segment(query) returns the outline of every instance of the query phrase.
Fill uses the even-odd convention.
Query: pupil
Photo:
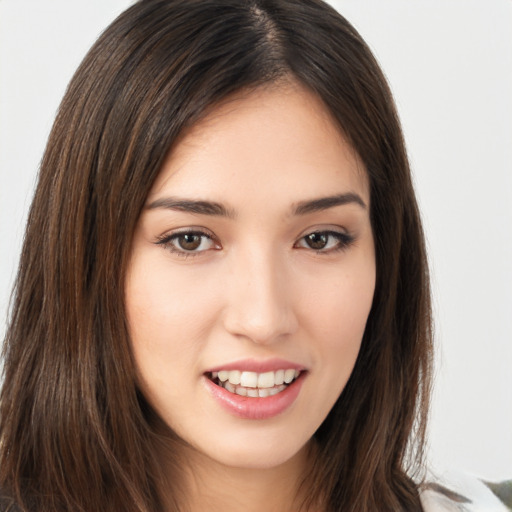
[[[312,233],[306,237],[307,242],[310,247],[314,249],[323,249],[327,244],[328,239],[327,235],[320,233]]]
[[[182,249],[189,250],[193,250],[197,249],[200,245],[201,241],[201,237],[199,235],[191,234],[186,234],[179,237],[179,245],[180,245]]]

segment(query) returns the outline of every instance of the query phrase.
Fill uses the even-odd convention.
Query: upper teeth
[[[230,371],[222,370],[218,372],[212,372],[212,378],[214,379],[218,378],[222,382],[228,381],[232,384],[250,388],[271,388],[279,385],[291,383],[300,374],[300,370],[290,369],[280,369],[276,371],[271,371],[263,373],[259,373],[247,371],[232,370]]]

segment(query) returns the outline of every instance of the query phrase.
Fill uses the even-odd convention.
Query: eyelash
[[[315,230],[301,237],[294,245],[294,247],[312,250],[321,255],[345,250],[349,248],[355,240],[354,236],[341,232],[330,230]],[[327,249],[323,247],[318,249],[310,246],[304,241],[309,237],[313,237],[316,236],[320,236],[327,237],[326,247],[328,246],[330,237],[336,239],[336,245]],[[298,244],[303,241],[307,246],[298,247]]]
[[[187,230],[163,235],[157,239],[156,244],[162,246],[172,253],[185,258],[197,256],[210,249],[217,250],[221,248],[212,235],[206,232],[199,230]],[[346,233],[330,230],[315,230],[303,236],[294,244],[294,248],[311,250],[318,254],[323,255],[346,250],[355,241],[355,237]],[[188,250],[182,247],[177,246],[179,239],[185,237],[202,237],[197,248]],[[324,247],[316,249],[310,246],[306,240],[309,237],[327,237]],[[196,250],[202,246],[205,239],[210,241],[215,246],[200,250]],[[331,243],[333,238],[336,240],[336,245],[325,249]],[[304,243],[303,246],[298,244]]]

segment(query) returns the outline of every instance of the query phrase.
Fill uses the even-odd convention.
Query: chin
[[[311,437],[302,433],[291,436],[289,432],[275,433],[266,432],[263,426],[260,432],[244,433],[239,432],[235,435],[220,436],[216,435],[210,436],[208,442],[201,446],[194,445],[193,449],[199,456],[205,455],[214,462],[223,466],[251,470],[276,468],[299,456],[305,452]]]

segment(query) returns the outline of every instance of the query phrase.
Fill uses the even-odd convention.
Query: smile
[[[223,370],[211,372],[207,374],[208,378],[218,386],[234,394],[245,397],[258,398],[264,398],[276,395],[285,390],[289,384],[293,383],[299,376],[301,372],[295,369],[277,369],[279,370],[260,373],[250,371],[230,370]]]

